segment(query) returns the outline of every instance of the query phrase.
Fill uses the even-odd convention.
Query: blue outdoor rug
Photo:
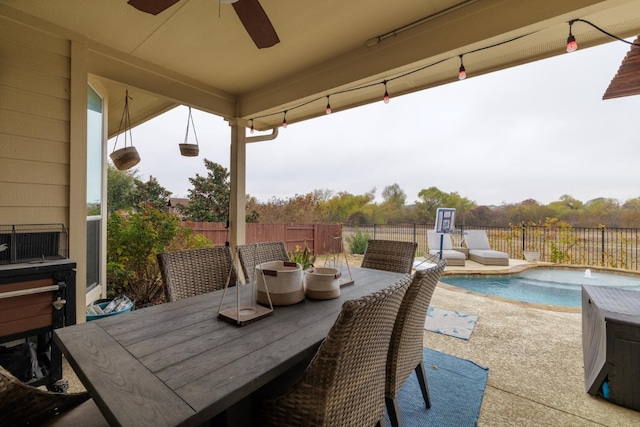
[[[468,340],[470,337],[479,316],[474,314],[469,314],[451,310],[442,309],[435,307],[429,307],[425,321],[425,329],[429,331],[449,335],[454,337]]]
[[[488,367],[483,367],[469,360],[463,359],[437,351],[424,348],[424,362],[431,401],[431,408],[426,409],[415,373],[412,373],[398,395],[398,399],[404,427],[444,426],[459,427],[472,427],[477,425],[481,405],[488,375]],[[387,416],[387,425],[391,425]]]

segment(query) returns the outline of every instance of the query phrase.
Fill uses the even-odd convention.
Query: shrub
[[[345,240],[349,246],[352,254],[364,254],[369,240],[371,238],[370,234],[359,229],[356,229],[355,233],[351,235],[346,237]]]
[[[205,247],[212,246],[211,242],[202,235],[195,235],[192,229],[182,225],[176,216],[148,207],[138,212],[117,211],[110,215],[107,224],[107,270],[108,292],[110,296],[121,290],[139,305],[153,304],[161,301],[163,296],[159,267],[157,263],[157,254],[171,250]]]

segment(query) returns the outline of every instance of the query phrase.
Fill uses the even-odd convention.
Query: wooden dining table
[[[241,327],[219,320],[217,314],[224,291],[217,291],[56,330],[54,334],[55,341],[110,425],[135,426],[154,426],[199,425],[213,419],[224,419],[228,425],[247,425],[251,423],[250,396],[261,387],[286,377],[290,370],[310,360],[334,323],[345,301],[363,296],[391,285],[401,278],[403,274],[363,268],[350,268],[354,283],[341,288],[341,297],[329,300],[305,300],[297,304],[275,307],[272,315]],[[221,308],[235,306],[236,300],[234,287],[228,289]]]

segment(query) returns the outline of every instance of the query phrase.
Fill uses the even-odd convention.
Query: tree
[[[398,207],[404,206],[407,197],[406,194],[400,187],[397,183],[391,185],[384,188],[382,192],[383,203],[388,203]]]
[[[548,207],[554,211],[553,217],[572,223],[577,224],[580,218],[580,214],[584,206],[584,203],[567,194],[561,196],[559,200],[549,204]]]
[[[259,204],[256,198],[250,195],[246,195],[245,199],[246,213],[247,211],[246,218],[246,223],[258,223],[260,219]]]
[[[187,219],[196,222],[226,222],[229,216],[230,187],[229,174],[228,170],[222,166],[214,162],[204,159],[205,166],[208,172],[206,177],[198,175],[189,179],[194,188],[188,190],[190,202],[189,206],[181,209]]]
[[[172,193],[160,185],[156,179],[152,175],[146,183],[138,179],[134,179],[135,189],[131,195],[132,199],[136,206],[140,207],[143,206],[150,206],[159,210],[165,210],[168,204],[168,200]]]
[[[405,208],[406,198],[406,194],[397,183],[384,188],[382,192],[383,201],[380,206],[379,212],[387,223],[400,223],[405,222],[406,216]]]
[[[640,227],[640,198],[628,199],[624,204],[620,216],[620,226],[625,227]]]
[[[107,210],[109,214],[121,210],[129,210],[135,206],[132,196],[136,189],[137,171],[136,169],[121,171],[109,164],[107,171]]]
[[[620,204],[616,199],[610,198],[596,198],[586,203],[584,209],[586,218],[588,218],[588,223],[584,225],[591,227],[597,227],[601,225],[605,225],[610,227],[614,227],[618,226],[618,220],[621,208],[620,209]]]
[[[456,208],[456,222],[464,222],[466,218],[467,213],[471,211],[476,206],[475,202],[461,196],[456,192],[446,193],[435,187],[421,190],[417,195],[422,199],[416,202],[416,219],[421,222],[431,222],[435,220],[437,208]]]
[[[287,199],[273,198],[263,204],[256,205],[256,210],[259,214],[260,222],[269,223],[284,223],[288,222],[309,223],[315,223],[324,222],[326,217],[325,213],[326,209],[325,203],[328,193],[324,190],[315,190],[304,195],[296,195]]]
[[[541,223],[547,218],[554,217],[555,211],[544,205],[542,205],[534,199],[527,199],[518,204],[509,205],[505,206],[510,223],[515,224]]]
[[[362,220],[362,216],[360,215],[367,205],[371,204],[375,198],[375,188],[369,192],[362,195],[355,195],[345,192],[341,192],[336,195],[326,202],[328,215],[330,216],[326,219],[330,222],[340,222],[344,223],[349,222],[349,224],[352,217],[357,217],[360,223]]]

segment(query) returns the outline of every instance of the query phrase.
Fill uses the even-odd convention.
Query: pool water
[[[619,287],[630,290],[640,291],[640,277],[594,271],[590,270],[542,268],[533,268],[515,275],[501,276],[479,275],[472,277],[443,276],[440,280],[445,283],[475,292],[507,299],[532,303],[569,307],[581,307],[581,285],[586,284]]]

